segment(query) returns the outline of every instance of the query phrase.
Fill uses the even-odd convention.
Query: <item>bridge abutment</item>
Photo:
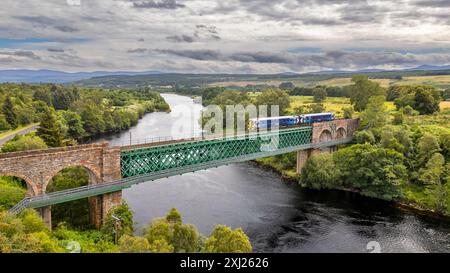
[[[51,210],[51,206],[46,206],[48,207],[43,207],[38,209],[38,211],[42,218],[45,224],[51,229],[52,225]]]
[[[313,128],[312,133],[312,143],[317,144],[321,142],[324,142],[336,140],[343,138],[351,137],[359,126],[359,119],[338,119],[333,121],[314,123],[312,125]],[[319,149],[309,149],[297,151],[297,158],[296,171],[299,175],[306,162],[310,156],[326,152],[331,153],[337,150],[337,146],[332,146]]]

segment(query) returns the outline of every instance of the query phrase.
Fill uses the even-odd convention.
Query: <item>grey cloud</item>
[[[40,60],[40,57],[35,54],[35,53],[31,51],[27,51],[19,50],[21,51],[7,52],[0,52],[0,55],[12,56],[23,57],[30,58],[28,59]]]
[[[134,49],[131,49],[127,50],[127,53],[143,53],[147,52],[147,49],[145,48],[138,48]]]
[[[155,49],[157,50],[153,50],[153,52],[172,55],[188,58],[196,60],[225,60],[226,57],[221,54],[220,52],[213,50],[181,50],[159,49]]]
[[[66,25],[62,25],[60,20],[59,20],[45,16],[15,16],[15,18],[32,24],[37,26],[48,27],[52,27],[62,32],[67,32],[69,33],[78,31],[78,29],[74,27]]]
[[[20,61],[10,56],[8,57],[0,58],[0,63],[13,63],[18,61]]]
[[[167,40],[171,42],[182,42],[191,43],[195,41],[193,37],[186,35],[174,35],[170,36],[167,36],[166,39]]]
[[[78,29],[70,26],[55,26],[54,28],[63,32],[69,32],[69,33],[78,31]]]
[[[348,24],[355,23],[376,23],[382,21],[386,14],[390,10],[370,4],[365,0],[355,0],[351,1],[345,0],[299,0],[295,1],[285,0],[276,1],[270,0],[254,0],[250,1],[244,0],[239,0],[239,5],[234,5],[231,3],[221,3],[212,10],[218,14],[223,13],[235,13],[243,9],[250,14],[259,16],[267,20],[272,20],[285,22],[291,24],[298,22],[307,25],[322,25],[327,26]],[[323,6],[328,8],[335,7],[335,17],[324,16],[319,13],[315,14],[311,13],[302,13],[305,7],[315,7],[319,8]]]
[[[450,55],[446,54],[412,54],[408,53],[404,54],[393,52],[359,52],[331,51],[315,54],[298,54],[281,52],[277,53],[265,52],[259,52],[255,53],[249,52],[241,52],[229,54],[224,54],[218,51],[208,50],[157,50],[158,53],[168,54],[191,59],[206,61],[232,61],[246,63],[255,63],[286,64],[297,68],[312,67],[319,67],[335,69],[354,67],[367,67],[389,65],[410,65],[428,63],[446,63],[450,62]]]
[[[414,1],[413,4],[417,6],[426,7],[442,8],[446,7],[450,7],[450,0],[420,0],[418,1]]]
[[[15,18],[16,18],[23,21],[28,22],[35,24],[42,25],[51,25],[55,24],[56,20],[46,16],[15,16]]]
[[[59,53],[63,53],[65,50],[61,48],[48,48],[47,51],[52,52]]]
[[[339,12],[341,12],[341,19],[347,22],[363,23],[370,22],[374,23],[379,22],[383,20],[388,9],[382,9],[373,5],[370,5],[366,2],[356,3],[351,3],[339,9]]]
[[[215,40],[220,40],[221,38],[219,35],[218,31],[216,26],[212,25],[211,25],[200,24],[196,25],[196,30],[194,34],[195,37],[202,37],[211,38]]]
[[[133,1],[133,7],[138,8],[148,9],[152,8],[157,9],[173,9],[182,8],[186,6],[184,4],[180,4],[177,0],[151,0],[149,1]]]

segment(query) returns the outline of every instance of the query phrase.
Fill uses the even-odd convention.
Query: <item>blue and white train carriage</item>
[[[331,121],[335,119],[334,113],[316,113],[312,114],[307,114],[296,116],[285,116],[265,118],[254,118],[249,120],[249,128],[252,130],[268,128],[277,127],[285,127],[298,125],[305,124],[310,124],[316,122]]]

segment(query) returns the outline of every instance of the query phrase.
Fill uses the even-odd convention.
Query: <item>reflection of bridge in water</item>
[[[320,150],[331,151],[338,145],[349,143],[352,139],[353,134],[360,122],[356,119],[344,119],[325,122],[315,123],[311,126],[291,128],[270,132],[265,132],[222,138],[200,138],[173,140],[118,147],[111,147],[107,144],[93,144],[33,151],[19,152],[0,155],[0,175],[7,176],[16,176],[26,181],[28,189],[27,197],[9,211],[13,213],[19,213],[26,208],[38,208],[47,223],[51,224],[51,205],[67,202],[84,198],[89,198],[91,220],[96,226],[100,226],[108,211],[121,203],[121,191],[136,184],[144,182],[219,166],[297,151],[297,172],[299,172],[309,156]],[[61,170],[71,166],[83,166],[90,174],[89,185],[81,187],[50,193],[46,193],[47,186],[51,179]]]

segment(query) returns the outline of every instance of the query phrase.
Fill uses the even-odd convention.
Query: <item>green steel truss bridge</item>
[[[214,139],[197,139],[171,143],[154,143],[150,145],[144,145],[124,147],[120,148],[120,168],[122,179],[110,182],[91,185],[56,192],[43,194],[25,198],[9,211],[16,214],[27,208],[40,208],[89,197],[120,191],[140,183],[220,166],[240,162],[302,150],[311,149],[317,149],[344,144],[351,142],[352,137],[346,137],[313,143],[313,126],[307,126],[280,130],[272,132],[258,133]]]

